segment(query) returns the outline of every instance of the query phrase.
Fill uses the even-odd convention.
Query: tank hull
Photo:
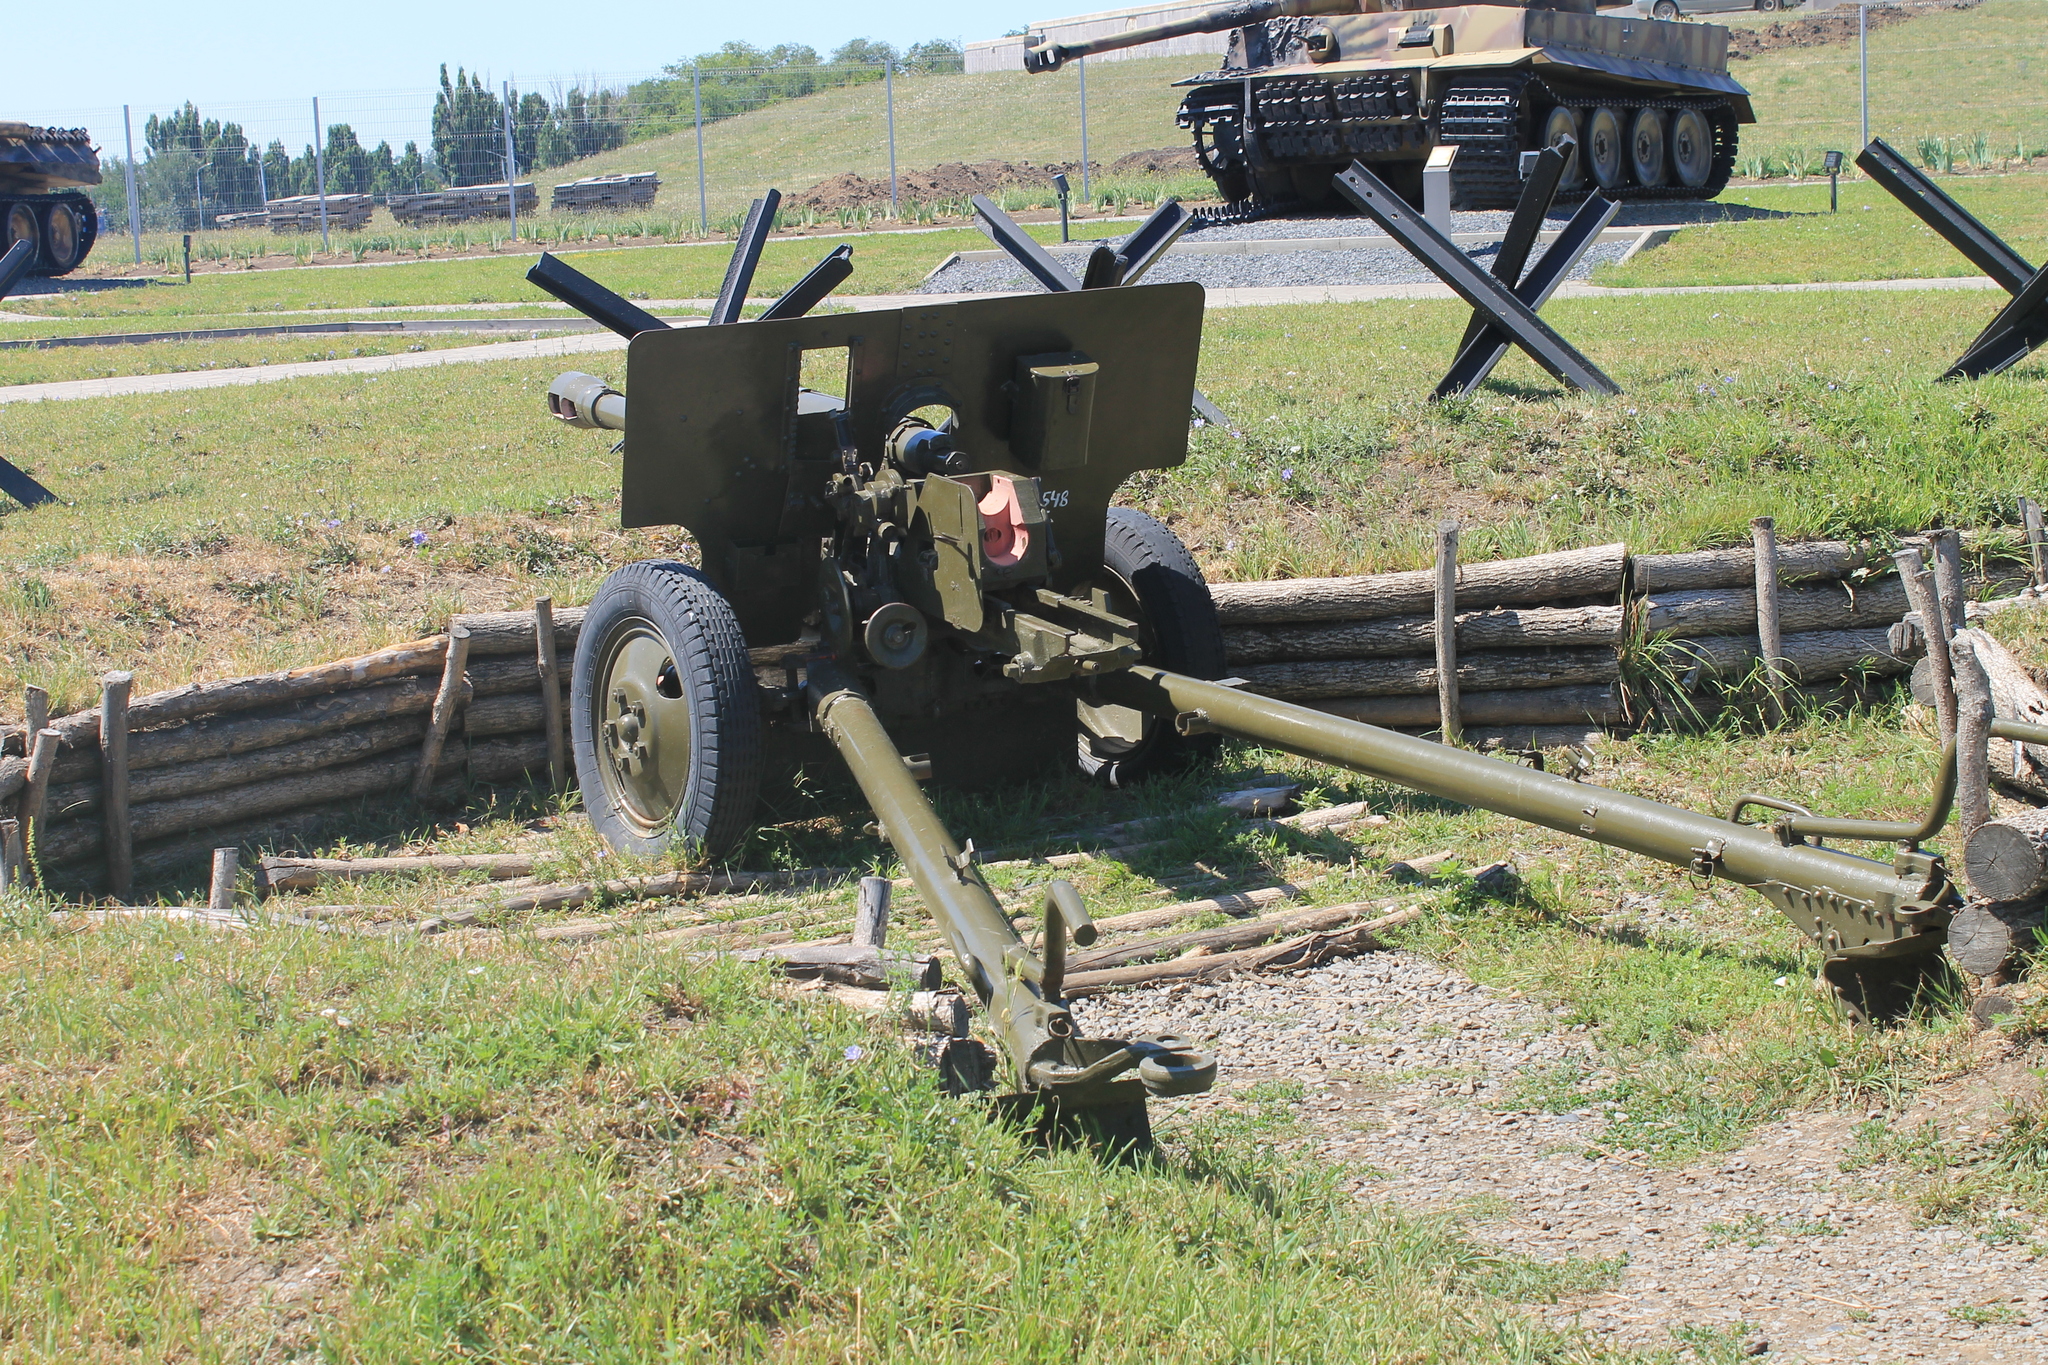
[[[16,122],[0,122],[0,251],[22,239],[34,242],[37,258],[29,273],[44,276],[65,275],[83,263],[97,237],[97,211],[82,189],[102,183],[98,158],[85,129],[47,129]]]
[[[1571,135],[1582,149],[1568,174],[1568,186],[1624,199],[1704,199],[1720,192],[1733,169],[1739,124],[1755,121],[1746,90],[1726,73],[1726,28],[1501,5],[1471,5],[1444,9],[1282,18],[1234,30],[1225,68],[1189,79],[1178,122],[1193,134],[1198,155],[1224,200],[1258,210],[1319,207],[1331,201],[1330,180],[1354,159],[1365,162],[1412,198],[1419,198],[1422,165],[1439,145],[1459,147],[1452,169],[1454,207],[1511,208],[1519,188],[1519,155]]]

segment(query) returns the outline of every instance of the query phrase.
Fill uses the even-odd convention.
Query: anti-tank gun
[[[1823,948],[1825,978],[1857,1018],[1894,1014],[1918,996],[1961,901],[1940,857],[1922,847],[1946,822],[1955,768],[1923,821],[1825,820],[1786,802],[1748,796],[1725,818],[1692,812],[1248,693],[1224,680],[1222,635],[1200,570],[1165,525],[1111,501],[1129,475],[1184,461],[1204,299],[1199,286],[1175,283],[635,333],[628,352],[627,398],[589,375],[565,375],[549,390],[550,411],[570,423],[624,432],[623,524],[686,526],[701,549],[701,568],[648,560],[608,577],[586,615],[576,653],[572,719],[579,776],[592,822],[617,849],[653,854],[682,841],[718,855],[753,823],[761,782],[806,752],[830,748],[846,763],[989,1016],[1017,1103],[1142,1137],[1144,1098],[1207,1089],[1217,1062],[1177,1036],[1098,1040],[1081,1035],[1062,997],[1067,947],[1095,934],[1081,898],[1063,881],[1047,887],[1042,950],[1025,945],[964,847],[941,824],[918,784],[983,785],[1073,764],[1121,783],[1202,760],[1231,735],[1755,888]],[[1824,838],[1894,845],[1882,860],[1821,845]],[[1742,820],[1757,805],[1778,812],[1770,825]]]

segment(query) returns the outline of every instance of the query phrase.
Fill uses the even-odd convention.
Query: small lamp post
[[[1838,212],[1838,179],[1844,158],[1842,151],[1831,150],[1824,153],[1824,168],[1830,180],[1830,212]]]
[[[1061,224],[1061,240],[1063,244],[1070,242],[1069,207],[1070,185],[1064,173],[1056,173],[1051,180],[1059,200]]]

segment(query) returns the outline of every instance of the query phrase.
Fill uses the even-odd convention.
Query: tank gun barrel
[[[1359,0],[1239,0],[1235,3],[1218,6],[1184,19],[1068,44],[1049,44],[1041,37],[1027,38],[1024,56],[1025,70],[1034,73],[1057,71],[1065,62],[1107,51],[1112,51],[1194,34],[1225,31],[1276,18],[1359,12]]]
[[[600,378],[586,373],[571,371],[558,376],[549,387],[547,401],[550,415],[579,429],[600,429],[624,432],[626,423],[626,397]]]

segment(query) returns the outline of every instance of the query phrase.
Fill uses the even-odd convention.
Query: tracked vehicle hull
[[[1567,171],[1566,190],[1598,189],[1610,199],[1705,199],[1720,192],[1734,169],[1739,125],[1754,121],[1747,91],[1727,74],[1727,29],[1597,14],[1589,0],[1552,0],[1543,4],[1476,4],[1434,9],[1382,8],[1381,0],[1249,0],[1180,23],[1071,46],[1027,48],[1026,67],[1045,71],[1083,55],[1181,31],[1232,31],[1224,67],[1189,79],[1177,121],[1192,134],[1202,164],[1234,211],[1248,215],[1330,204],[1332,177],[1356,159],[1419,203],[1423,166],[1438,147],[1457,147],[1451,173],[1454,208],[1511,209],[1519,190],[1519,155],[1571,138],[1579,149]]]
[[[88,256],[97,235],[97,211],[81,189],[101,183],[98,156],[85,129],[48,129],[17,122],[0,122],[0,252],[20,241],[29,241],[37,248],[31,275],[61,276],[77,268]]]

